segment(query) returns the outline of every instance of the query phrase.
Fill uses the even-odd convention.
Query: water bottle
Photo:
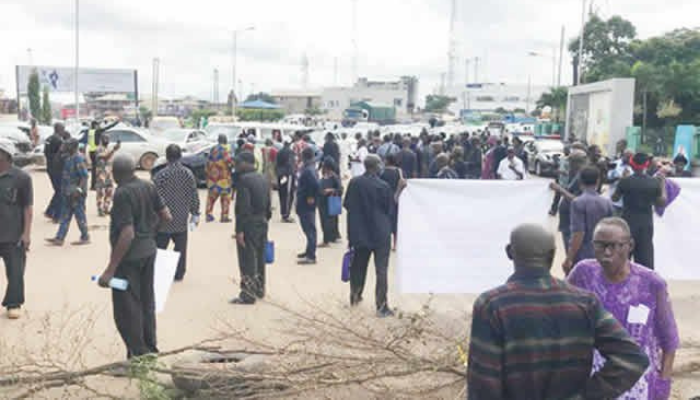
[[[127,280],[118,278],[111,278],[108,286],[113,289],[122,291],[126,291],[128,287],[129,283]],[[92,281],[98,281],[99,277],[100,276],[92,276]]]

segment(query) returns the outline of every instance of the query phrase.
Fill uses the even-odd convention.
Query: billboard
[[[78,73],[78,92],[84,93],[95,92],[115,93],[136,92],[136,70],[118,69],[79,68]],[[38,74],[41,88],[48,87],[51,92],[73,92],[75,88],[75,68],[44,66],[24,66],[16,66],[16,72],[18,95],[23,96],[27,94],[27,88],[30,74],[35,68]]]

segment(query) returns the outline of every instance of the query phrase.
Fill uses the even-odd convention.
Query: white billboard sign
[[[80,68],[78,72],[78,91],[82,93],[96,92],[119,93],[130,93],[136,91],[136,70]],[[75,68],[44,66],[17,66],[17,82],[20,96],[27,94],[27,88],[30,74],[35,68],[38,74],[41,88],[48,87],[51,92],[73,92],[75,88]]]

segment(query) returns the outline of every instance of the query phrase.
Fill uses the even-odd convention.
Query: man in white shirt
[[[520,180],[524,179],[526,174],[523,162],[519,158],[515,156],[515,151],[513,147],[509,147],[507,151],[507,157],[501,161],[498,167],[497,172],[498,178],[504,180]]]

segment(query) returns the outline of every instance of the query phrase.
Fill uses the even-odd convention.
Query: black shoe
[[[363,300],[362,296],[352,297],[351,295],[351,302],[350,300],[351,307],[354,307],[360,304]]]
[[[382,318],[393,317],[395,314],[392,310],[387,307],[382,307],[381,309],[377,310],[377,312],[376,314],[378,318]]]
[[[252,301],[248,301],[243,299],[239,297],[237,297],[232,299],[228,302],[231,304],[238,305],[252,305],[256,302],[254,300]]]
[[[300,259],[305,259],[306,257],[306,253],[301,253],[297,255],[297,258]]]
[[[295,220],[294,219],[290,217],[291,218],[283,218],[282,221],[284,223],[295,223]]]
[[[299,265],[314,265],[317,263],[316,259],[315,259],[303,258],[305,259],[298,260],[297,263]]]

